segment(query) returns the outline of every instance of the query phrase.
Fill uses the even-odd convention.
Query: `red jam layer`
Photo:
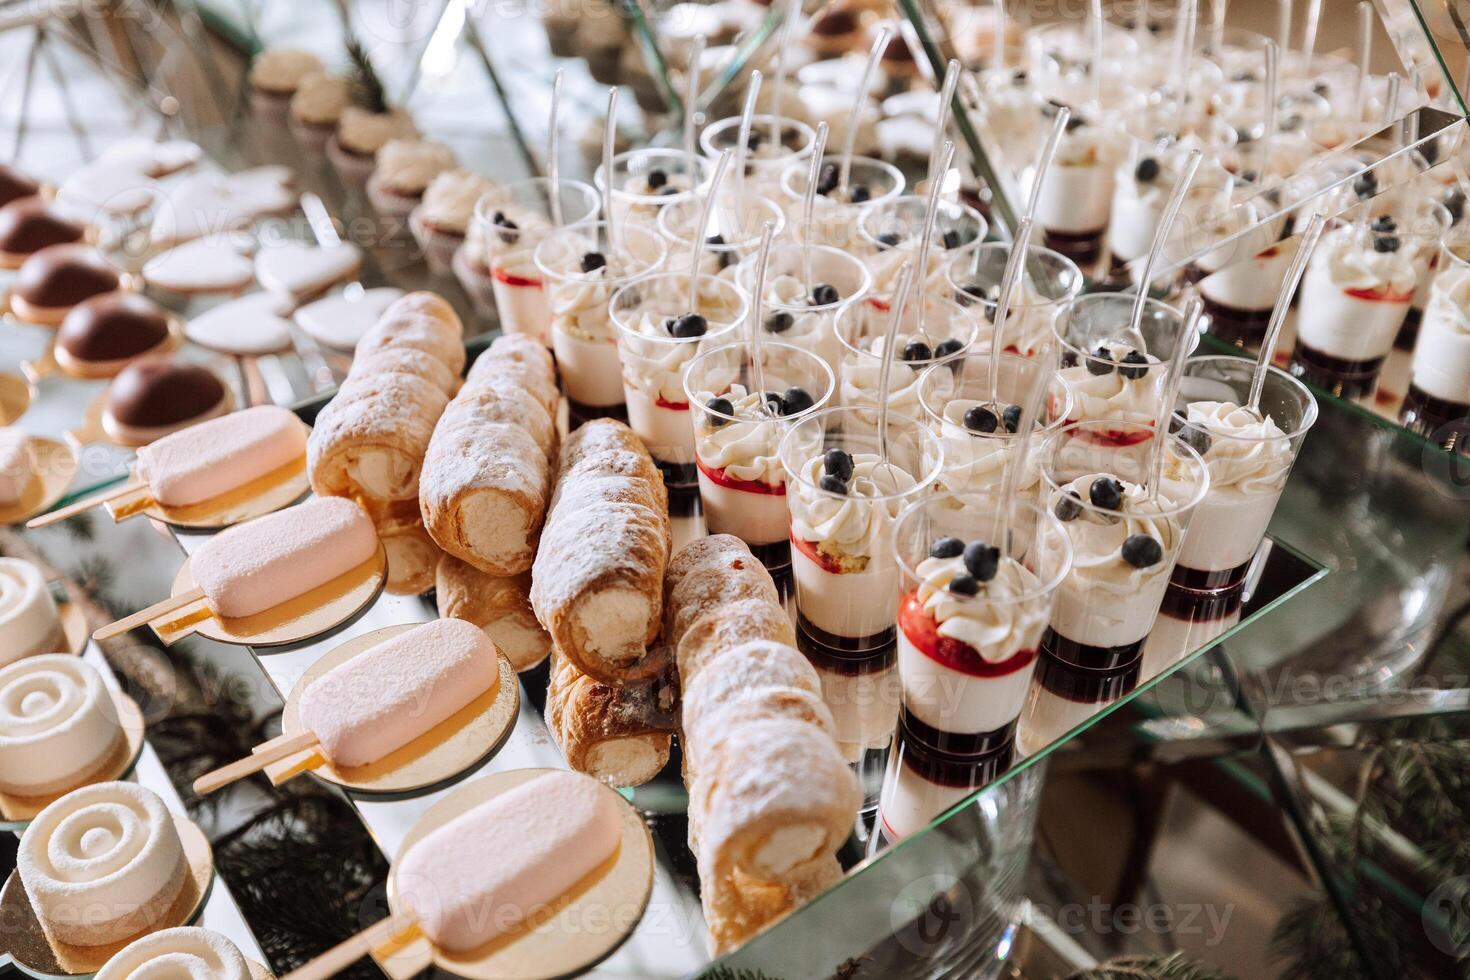
[[[730,476],[724,468],[712,468],[696,457],[696,464],[700,473],[717,485],[729,489],[758,494],[784,496],[786,492],[785,484],[773,485],[758,481],[744,480]],[[682,406],[687,409],[688,405]]]
[[[1414,292],[1394,293],[1384,290],[1351,288],[1344,291],[1347,295],[1357,299],[1372,302],[1383,302],[1393,304],[1407,304],[1412,302]]]
[[[523,277],[512,274],[501,268],[497,267],[492,269],[492,274],[495,279],[503,284],[514,287],[542,288],[542,283],[540,279]]]
[[[898,614],[898,625],[912,645],[930,659],[946,667],[969,676],[990,678],[1006,676],[1030,665],[1037,655],[1036,650],[1021,650],[1005,660],[995,663],[987,662],[972,646],[939,633],[939,624],[926,610],[916,591],[912,591],[902,597]]]
[[[817,542],[800,539],[793,533],[790,539],[793,547],[800,551],[827,573],[836,575],[843,574],[841,567],[819,552]]]
[[[655,400],[656,407],[678,411],[687,411],[691,408],[688,402],[674,402],[666,400],[660,393]]]
[[[1139,444],[1152,438],[1152,423],[1143,423],[1141,428],[1125,430],[1110,430],[1100,431],[1094,428],[1072,430],[1069,437],[1088,444],[1115,447],[1125,447]],[[1067,424],[1082,421],[1078,419],[1069,419]]]

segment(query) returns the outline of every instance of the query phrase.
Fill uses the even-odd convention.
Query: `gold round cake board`
[[[488,760],[504,745],[515,725],[519,708],[519,686],[514,669],[503,655],[498,657],[498,684],[433,729],[379,761],[365,766],[338,769],[313,750],[305,764],[319,778],[347,789],[363,793],[402,794],[417,792],[449,782]],[[303,732],[298,704],[305,689],[327,671],[420,624],[407,624],[383,628],[347,641],[316,661],[292,688],[283,710],[282,725],[285,736]]]
[[[0,792],[0,830],[21,831],[46,806],[75,789],[101,782],[120,779],[133,769],[141,753],[144,743],[145,725],[141,710],[133,699],[120,691],[108,688],[120,726],[122,737],[109,755],[97,769],[68,788],[39,796],[21,796]]]
[[[103,443],[127,449],[136,449],[147,443],[119,439],[107,431],[105,420],[110,392],[110,386],[97,395],[88,406],[82,424],[66,433],[67,439],[79,445]],[[232,389],[225,384],[225,393],[221,410],[198,421],[204,421],[226,415],[235,410],[236,399]]]
[[[84,651],[90,638],[91,629],[87,623],[85,611],[76,603],[68,602],[58,602],[57,607],[67,652],[78,655]]]
[[[7,372],[0,372],[0,426],[10,425],[22,416],[28,408],[35,395],[35,389],[24,377]]]
[[[606,864],[587,876],[568,895],[515,932],[465,954],[436,949],[415,927],[407,944],[391,942],[385,950],[374,953],[374,959],[394,980],[404,980],[431,963],[454,975],[475,980],[549,980],[581,974],[614,953],[633,932],[647,908],[653,885],[654,846],[646,824],[630,804],[611,787],[601,787],[615,798],[623,832],[618,851]],[[456,789],[425,812],[409,831],[397,853],[400,859],[417,841],[455,817],[531,779],[556,770],[546,769],[520,769],[492,774]],[[388,896],[395,913],[403,912],[395,900],[398,863],[396,859],[388,878]],[[505,836],[506,846],[514,846],[514,833]]]
[[[12,872],[0,890],[0,948],[15,966],[28,975],[45,980],[94,974],[122,948],[145,935],[168,928],[187,925],[197,917],[209,893],[213,879],[212,850],[203,832],[187,817],[174,813],[172,817],[183,847],[188,869],[182,890],[168,912],[151,926],[120,941],[102,946],[75,946],[53,942],[42,929],[17,872]]]
[[[14,505],[0,507],[0,526],[21,523],[43,512],[51,509],[64,497],[78,470],[78,462],[75,450],[65,442],[41,436],[28,436],[33,462],[33,478],[21,501]]]
[[[142,351],[130,358],[118,359],[116,368],[103,371],[69,368],[65,366],[56,358],[54,341],[48,345],[44,353],[36,359],[22,362],[21,369],[25,376],[34,382],[55,375],[81,381],[97,381],[112,379],[129,363],[136,359],[157,354],[173,353],[181,347],[185,339],[183,322],[178,316],[171,314],[167,317],[167,332],[165,338],[153,347]]]
[[[274,976],[266,966],[247,957],[246,961],[252,980],[275,980]]]
[[[166,645],[193,634],[224,643],[256,647],[268,652],[268,648],[290,646],[321,637],[348,624],[367,609],[381,595],[386,579],[386,559],[381,544],[372,558],[333,580],[287,602],[250,617],[236,618],[216,618],[201,600],[169,615],[165,622],[152,624],[154,631]],[[171,594],[176,596],[196,589],[189,559],[184,562],[175,578]]]

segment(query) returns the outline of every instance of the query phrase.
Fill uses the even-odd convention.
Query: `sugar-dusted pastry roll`
[[[392,595],[414,596],[422,595],[435,586],[437,568],[442,552],[419,521],[379,528],[379,536],[384,548],[387,561],[387,581],[384,589]]]
[[[739,946],[798,907],[837,883],[842,877],[842,868],[835,858],[826,856],[799,867],[776,881],[764,882],[753,879],[736,869],[720,876],[700,865],[701,901],[714,955],[719,956]]]
[[[764,640],[795,648],[797,640],[789,614],[780,606],[763,599],[739,599],[717,607],[692,622],[685,628],[674,652],[681,684],[689,686],[709,662],[725,651],[750,641]]]
[[[420,378],[442,391],[448,397],[452,397],[460,388],[461,378],[447,363],[434,356],[412,348],[389,348],[355,358],[353,364],[353,375],[357,377],[372,377],[391,374],[405,374]]]
[[[639,440],[623,423],[604,419],[585,424],[568,438],[561,453],[558,482],[532,570],[532,605],[559,649],[585,673],[610,684],[634,683],[657,676],[667,662],[663,652],[647,650],[660,632],[664,578],[671,542],[666,493],[661,476]]]
[[[464,620],[482,629],[518,671],[528,670],[540,664],[551,652],[553,642],[535,616],[529,597],[531,578],[529,572],[509,577],[491,576],[447,553],[439,558],[436,579],[436,598],[440,617]]]
[[[770,574],[740,538],[721,533],[694,540],[680,550],[671,561],[665,581],[664,641],[677,646],[692,623],[714,610],[744,599],[756,599],[771,607],[780,607],[780,598]]]
[[[639,786],[653,778],[669,760],[673,724],[672,689],[657,679],[638,685],[615,686],[602,683],[581,672],[569,659],[553,652],[545,715],[548,726],[570,767],[615,787]]]
[[[556,437],[546,402],[555,392],[555,368],[545,348],[516,336],[501,337],[482,355],[462,390],[440,419],[425,454],[418,492],[426,529],[443,550],[487,573],[506,577],[529,570],[534,559],[551,491],[552,476],[549,455]]]

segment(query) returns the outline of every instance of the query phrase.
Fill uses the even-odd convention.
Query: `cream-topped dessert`
[[[872,279],[861,259],[837,248],[814,245],[809,250],[798,245],[773,247],[767,276],[761,325],[769,339],[801,348],[817,356],[835,369],[839,361],[839,344],[834,331],[834,322],[839,313],[866,295]],[[749,293],[754,287],[755,271],[753,263],[744,263],[737,275],[737,281]],[[811,284],[806,284],[805,267],[808,250],[811,261]]]
[[[883,312],[887,310],[896,290],[900,273],[907,266],[917,266],[927,209],[926,199],[906,195],[876,206],[864,207],[860,223],[861,241],[852,243],[847,250],[862,257],[873,279],[866,301]],[[986,222],[978,213],[964,204],[941,201],[921,277],[915,281],[915,295],[928,296],[933,291],[941,294],[947,291],[946,265],[982,242],[986,232]]]
[[[998,490],[1004,482],[1006,471],[1015,454],[1018,439],[1009,438],[1017,433],[1023,413],[1023,407],[1016,404],[994,405],[982,398],[950,397],[943,404],[940,432],[944,464],[937,484],[946,491]],[[1015,489],[1023,494],[1037,485],[1040,473],[1039,458],[1033,453],[1028,455],[1024,472],[1019,478]],[[1064,417],[1048,412],[1048,418],[1060,423]],[[932,397],[926,385],[925,399]]]
[[[1233,586],[1243,580],[1247,568],[1262,541],[1294,459],[1292,440],[1268,414],[1264,416],[1231,402],[1197,401],[1187,406],[1181,438],[1202,455],[1211,478],[1206,495],[1196,507],[1173,574],[1174,582],[1188,588],[1211,589]]]
[[[56,605],[39,567],[22,559],[0,557],[0,635],[6,639],[0,647],[0,666],[38,654],[64,651],[65,641]]]
[[[615,221],[642,222],[652,226],[660,210],[669,205],[688,200],[711,178],[710,161],[702,157],[689,157],[680,151],[671,149],[645,148],[618,155],[613,162],[613,180],[611,197]],[[594,184],[601,189],[606,178],[604,169],[599,168],[594,175]]]
[[[1453,421],[1470,416],[1470,274],[1457,264],[1441,273],[1434,284],[1421,324],[1412,360],[1411,381],[1401,414],[1402,420],[1424,434],[1430,434]]]
[[[888,539],[902,501],[920,487],[913,474],[871,452],[851,453],[835,448],[806,460],[799,479],[787,491],[791,520],[790,533],[797,590],[797,606],[804,628],[816,627],[815,639],[833,646],[875,647],[891,641],[895,618],[893,598],[898,593],[899,570]]]
[[[1061,521],[1072,545],[1073,565],[1057,591],[1056,603],[1043,646],[1049,654],[1067,663],[1092,668],[1114,667],[1135,660],[1159,610],[1183,533],[1179,520],[1166,514],[1175,504],[1161,495],[1153,500],[1145,488],[1107,473],[1080,476],[1046,494],[1049,507]]]
[[[1365,229],[1349,223],[1335,228],[1323,235],[1308,264],[1301,291],[1293,372],[1351,398],[1367,393],[1375,386],[1378,374],[1409,309],[1413,297],[1417,274],[1410,254],[1403,247],[1392,217],[1382,216]]]
[[[1001,336],[1004,352],[1030,358],[1051,341],[1056,320],[1064,304],[1041,295],[1023,275],[1013,287]],[[995,338],[994,320],[999,290],[998,285],[988,288],[975,284],[966,284],[957,291],[956,299],[962,304],[977,304],[983,306],[986,324],[977,337],[975,349],[990,350]]]
[[[74,789],[90,776],[94,778],[123,738],[115,707],[96,670],[76,656],[58,653],[24,658],[0,670],[0,792],[24,796],[38,796]]]
[[[1156,357],[1123,343],[1108,343],[1081,359],[1083,363],[1064,368],[1059,375],[1073,392],[1073,407],[1070,421],[1097,421],[1114,419],[1151,426],[1158,413],[1165,389],[1167,369]],[[1151,434],[1148,430],[1133,427],[1115,432],[1087,431],[1078,434],[1108,445],[1126,446],[1147,440]]]
[[[219,933],[200,927],[179,927],[151,933],[131,943],[112,956],[97,974],[95,980],[251,980],[253,971],[234,943]]]
[[[929,336],[903,332],[896,336],[894,345],[898,353],[889,370],[888,404],[891,411],[916,418],[923,414],[920,402],[920,381],[929,367],[949,361],[965,352],[973,338],[975,328],[973,322],[951,321],[945,329],[963,325],[967,330],[959,336]],[[873,426],[877,421],[886,338],[877,336],[870,338],[857,338],[861,351],[845,343],[840,368],[840,399],[843,406],[867,410],[857,417]],[[944,376],[931,377],[928,397],[937,402],[947,398]],[[936,325],[944,324],[944,318],[935,316]]]
[[[1118,153],[1117,140],[1111,130],[1080,114],[1073,113],[1052,164],[1042,180],[1034,217],[1046,233],[1046,246],[1085,266],[1099,259],[1110,218]]]

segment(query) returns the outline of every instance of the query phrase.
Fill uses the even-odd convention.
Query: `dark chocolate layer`
[[[69,308],[91,297],[116,290],[120,283],[118,272],[95,248],[81,244],[60,244],[47,247],[29,257],[21,266],[14,285],[14,293],[31,305],[46,308]]]
[[[160,305],[145,297],[134,293],[115,291],[93,297],[77,305],[64,319],[57,333],[56,343],[75,359],[85,361],[111,361],[135,356],[158,346],[168,335],[167,315]]]
[[[8,204],[13,201],[38,195],[40,191],[39,183],[16,170],[4,164],[0,164],[0,205]]]
[[[0,251],[16,255],[30,255],[48,246],[82,241],[85,231],[84,226],[67,218],[52,203],[33,195],[10,201],[0,208]],[[5,192],[0,186],[0,197]]]
[[[126,367],[115,379],[109,394],[108,411],[117,422],[136,427],[153,427],[173,425],[205,414],[217,406],[225,396],[225,388],[217,375],[202,366],[161,355],[144,358]]]

